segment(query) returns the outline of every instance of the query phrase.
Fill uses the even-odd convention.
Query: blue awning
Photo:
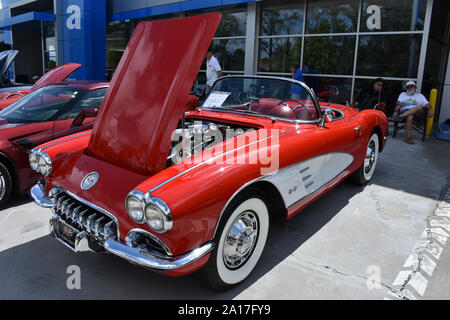
[[[0,28],[8,27],[14,25],[26,22],[33,21],[37,21],[54,22],[55,20],[55,15],[51,13],[43,12],[38,12],[32,11],[34,12],[30,12],[1,20],[0,23]]]

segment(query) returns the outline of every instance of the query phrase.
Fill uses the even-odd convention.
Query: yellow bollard
[[[430,97],[429,101],[431,106],[433,110],[433,117],[427,117],[426,128],[426,136],[430,136],[431,135],[434,118],[435,110],[436,112],[437,93],[438,93],[437,89],[432,89],[430,93]]]

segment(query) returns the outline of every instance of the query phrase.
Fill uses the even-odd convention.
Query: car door
[[[336,109],[330,109],[333,111],[334,115],[331,120],[326,122],[324,128],[327,144],[327,156],[325,160],[322,172],[323,181],[327,183],[344,174],[348,173],[347,170],[350,165],[357,159],[361,151],[362,129],[361,125],[351,117],[346,116],[344,112]]]
[[[54,139],[70,134],[81,131],[90,129],[92,128],[96,118],[92,117],[84,119],[83,124],[79,126],[72,127],[73,120],[81,111],[87,108],[100,108],[101,103],[106,92],[107,88],[99,88],[101,89],[92,90],[86,94],[83,98],[74,105],[72,109],[67,111],[65,114],[60,116],[58,120],[54,122],[53,137]]]

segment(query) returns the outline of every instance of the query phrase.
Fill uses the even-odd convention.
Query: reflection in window
[[[386,113],[389,117],[393,114],[396,103],[398,98],[400,94],[403,90],[403,81],[386,81],[385,79],[383,86],[383,96],[385,97],[386,109]],[[373,80],[369,79],[356,79],[355,84],[354,97],[357,98],[363,90],[369,90]]]
[[[371,31],[367,25],[367,21],[373,14],[371,11],[367,12],[370,5],[375,5],[381,8],[381,29],[373,31],[410,31],[423,30],[426,7],[426,1],[422,0],[410,1],[412,0],[369,0],[371,1],[364,0],[362,10],[361,31],[364,32]]]
[[[416,78],[417,76],[422,35],[410,34],[412,35],[384,35],[360,36],[360,40],[358,54],[357,75],[374,76],[382,75],[386,77],[411,78]]]
[[[217,39],[213,41],[211,46],[214,56],[219,60],[222,70],[226,70],[230,71],[235,70],[237,71],[244,70],[245,52],[245,39]]]
[[[246,34],[246,26],[247,18],[246,11],[242,11],[236,12],[230,11],[232,12],[222,12],[222,19],[220,24],[214,37],[224,37],[245,36]]]
[[[271,4],[277,4],[276,6],[272,5],[264,5],[261,12],[261,25],[260,34],[261,36],[282,35],[297,35],[303,33],[304,5],[304,3],[300,1],[296,1],[288,4],[279,5],[280,1],[268,2]],[[266,4],[265,0],[264,4]]]
[[[264,38],[260,39],[259,52],[259,65],[258,72],[278,72],[282,73],[287,72],[291,72],[291,64],[295,63],[299,63],[301,52],[301,38]]]
[[[305,73],[320,74],[352,75],[353,71],[355,42],[356,36],[333,36],[321,37],[306,37],[305,42],[303,72]]]
[[[332,33],[356,32],[359,6],[359,0],[320,0],[316,1],[309,1],[306,22],[306,29],[307,33],[323,34]]]
[[[128,42],[130,38],[131,34],[131,25],[130,21],[122,21],[120,22],[112,22],[107,24],[106,45],[106,57],[107,79],[110,80],[120,60]]]
[[[344,104],[350,103],[351,96],[351,92],[352,80],[348,78],[329,78],[325,77],[305,76],[304,82],[315,91],[319,101],[331,102],[332,103]]]

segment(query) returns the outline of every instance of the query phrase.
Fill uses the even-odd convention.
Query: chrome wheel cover
[[[6,182],[4,177],[0,172],[0,200],[3,199],[4,196],[6,192]]]
[[[223,247],[222,257],[226,267],[231,270],[240,268],[248,259],[250,257],[257,242],[259,231],[259,222],[255,213],[251,211],[245,211],[238,216],[233,222],[230,228],[228,229]]]
[[[372,140],[370,140],[370,141],[367,148],[366,155],[364,163],[364,169],[366,174],[368,174],[372,169],[375,163],[377,158],[376,149],[376,145],[374,141]]]

